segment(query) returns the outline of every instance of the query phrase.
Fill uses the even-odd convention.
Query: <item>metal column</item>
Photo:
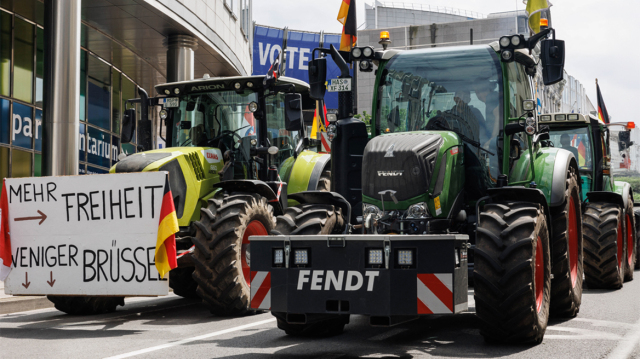
[[[194,80],[194,51],[197,49],[198,43],[196,38],[186,35],[171,35],[163,41],[168,48],[167,53],[167,82],[174,82],[190,80]]]
[[[45,2],[45,66],[43,115],[44,119],[42,171],[43,176],[78,175],[78,165],[80,80],[81,10],[81,0],[50,0]]]

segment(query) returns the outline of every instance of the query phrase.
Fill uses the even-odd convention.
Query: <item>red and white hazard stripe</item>
[[[251,300],[250,307],[254,309],[262,309],[269,310],[271,307],[271,279],[270,272],[266,271],[252,271],[250,274],[251,279],[250,280]]]
[[[322,148],[320,152],[323,153],[330,153],[331,151],[331,141],[329,141],[329,138],[327,132],[321,131],[317,132],[321,135],[321,138]]]
[[[453,299],[453,277],[452,273],[426,273],[422,274],[417,274],[417,310],[418,314],[446,314],[453,313],[454,304]]]

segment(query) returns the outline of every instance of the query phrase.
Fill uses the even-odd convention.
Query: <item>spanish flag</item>
[[[530,30],[535,34],[540,32],[540,24],[541,14],[544,10],[548,12],[552,4],[547,0],[528,0],[527,2],[526,11],[528,15],[528,22]]]
[[[598,116],[599,120],[606,124],[609,124],[610,120],[601,92],[599,86],[597,79],[596,80],[597,96]]]
[[[356,10],[356,0],[342,0],[342,2],[337,19],[343,26],[343,28],[340,45],[340,51],[350,51],[353,46],[355,45],[357,37]]]
[[[172,195],[167,177],[164,188],[164,192],[160,214],[155,256],[155,265],[161,277],[164,278],[166,273],[177,267],[175,233],[179,231],[179,228]]]

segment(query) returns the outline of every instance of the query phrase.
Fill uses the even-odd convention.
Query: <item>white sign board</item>
[[[332,92],[347,92],[351,91],[351,79],[349,78],[339,78],[335,79],[331,79],[329,84],[327,88],[327,91]]]
[[[160,213],[166,180],[167,172],[144,172],[140,173],[81,176],[14,178],[5,180],[7,196],[9,200],[9,228],[11,235],[12,269],[5,282],[5,294],[21,295],[168,295],[168,275],[161,279],[155,266],[155,252]]]

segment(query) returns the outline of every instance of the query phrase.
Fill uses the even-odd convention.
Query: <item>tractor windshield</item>
[[[494,182],[500,172],[497,149],[497,139],[501,126],[503,110],[502,101],[502,79],[501,66],[497,55],[488,46],[467,46],[463,47],[430,49],[405,51],[394,56],[384,68],[378,90],[379,107],[377,112],[376,133],[386,133],[431,130],[439,131],[450,130],[458,133],[465,144],[465,153],[472,152],[479,161],[479,165],[488,169],[489,180]]]
[[[258,97],[255,92],[247,90],[243,94],[232,91],[213,92],[184,95],[180,97],[179,107],[174,113],[173,119],[174,129],[171,144],[175,147],[190,146],[194,147],[207,146],[214,146],[219,136],[226,135],[231,138],[235,136],[237,144],[238,139],[256,135],[256,124],[253,113],[249,111],[249,103],[258,101]]]
[[[592,152],[590,139],[588,129],[588,127],[564,129],[552,127],[550,131],[550,139],[556,148],[560,148],[565,149],[573,153],[581,170],[592,170]]]

